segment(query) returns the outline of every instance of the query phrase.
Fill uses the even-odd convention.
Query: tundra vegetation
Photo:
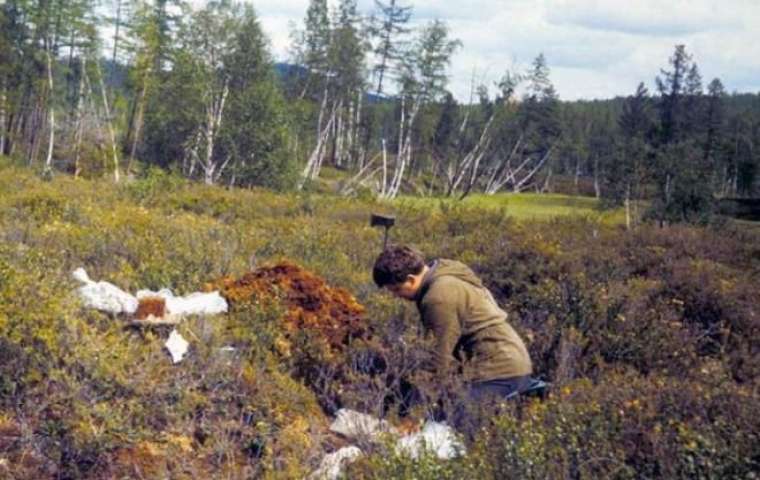
[[[423,403],[404,412],[402,399],[411,387],[424,393],[441,384],[414,369],[424,360],[426,340],[418,335],[414,310],[375,288],[368,273],[382,236],[366,224],[370,211],[382,210],[399,216],[392,240],[416,244],[431,255],[458,258],[471,264],[494,292],[527,342],[538,372],[554,383],[549,399],[510,403],[473,433],[466,457],[444,461],[425,455],[415,460],[379,448],[350,468],[351,478],[641,478],[751,478],[758,469],[760,419],[757,291],[760,286],[760,250],[757,232],[728,223],[707,227],[642,225],[630,232],[620,223],[582,215],[528,221],[489,206],[344,199],[316,194],[290,195],[207,186],[155,170],[143,179],[119,185],[58,175],[50,182],[25,169],[6,165],[0,171],[0,370],[0,470],[9,478],[199,478],[294,478],[307,474],[324,454],[342,445],[327,429],[328,415],[346,406],[402,424],[429,414]],[[189,356],[174,366],[162,346],[167,330],[127,328],[123,319],[82,308],[71,272],[81,265],[95,278],[110,281],[128,291],[169,286],[178,294],[221,286],[233,308],[225,315],[185,319],[178,329],[192,344]],[[456,384],[449,397],[456,403]]]

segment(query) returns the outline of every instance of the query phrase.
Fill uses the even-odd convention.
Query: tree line
[[[562,102],[552,84],[547,59],[540,53],[526,71],[508,71],[492,86],[473,81],[469,101],[458,102],[448,89],[450,60],[463,46],[443,20],[414,23],[412,5],[398,0],[376,0],[372,12],[360,13],[355,0],[339,0],[333,7],[325,0],[311,0],[302,23],[292,28],[289,63],[276,65],[252,5],[223,0],[210,1],[196,8],[181,0],[6,0],[0,11],[0,152],[45,172],[63,170],[78,175],[111,177],[116,182],[158,166],[209,184],[309,189],[326,165],[347,172],[339,190],[346,195],[368,189],[381,198],[394,198],[402,192],[463,198],[474,192],[562,191],[593,194],[614,205],[626,205],[630,215],[637,218],[642,204],[661,221],[694,220],[709,212],[717,197],[758,196],[760,125],[760,94],[728,94],[718,78],[704,84],[697,63],[680,44],[655,79],[655,91],[649,92],[643,82],[629,97],[600,101]]]

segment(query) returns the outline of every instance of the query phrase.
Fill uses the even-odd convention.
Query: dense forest
[[[653,72],[654,92],[641,85],[628,97],[608,100],[563,102],[553,87],[547,59],[539,52],[528,71],[507,71],[496,85],[473,84],[469,102],[458,102],[447,89],[449,60],[464,46],[451,33],[445,21],[436,20],[423,25],[414,24],[412,5],[378,0],[373,12],[358,13],[355,0],[342,0],[332,9],[325,0],[311,0],[301,26],[293,26],[289,63],[275,65],[253,7],[228,1],[211,1],[199,9],[179,0],[114,0],[102,6],[96,1],[9,0],[0,7],[0,151],[46,171],[63,170],[86,176],[111,176],[116,181],[155,166],[212,184],[304,188],[319,176],[323,164],[348,172],[339,189],[346,195],[366,187],[380,197],[393,198],[401,192],[462,197],[470,193],[533,190],[591,194],[621,205],[645,198],[649,211],[662,220],[693,220],[710,211],[715,198],[757,196],[760,134],[760,95],[728,93],[719,79],[702,79],[696,60],[679,44],[659,72]]]

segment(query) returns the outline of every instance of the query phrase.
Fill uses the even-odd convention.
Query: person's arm
[[[455,305],[448,301],[438,300],[434,300],[425,303],[422,307],[421,312],[423,324],[432,332],[435,338],[435,343],[433,351],[433,365],[435,372],[443,376],[447,375],[451,366],[451,362],[453,358],[454,349],[461,335],[461,330],[457,310]]]

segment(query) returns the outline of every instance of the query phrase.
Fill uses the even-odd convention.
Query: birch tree
[[[397,0],[390,0],[386,2],[375,0],[375,11],[370,23],[370,32],[375,41],[373,51],[375,57],[372,71],[377,83],[375,91],[377,95],[383,95],[383,82],[391,73],[397,73],[407,47],[407,37],[411,30],[408,26],[412,13],[412,7],[400,4]]]
[[[361,25],[355,0],[340,0],[332,22],[325,27],[328,16],[326,3],[322,0],[312,0],[306,17],[305,50],[301,55],[305,60],[308,71],[307,85],[311,85],[316,95],[311,96],[319,106],[316,122],[316,135],[313,149],[302,172],[299,188],[303,187],[305,183],[318,177],[322,164],[330,152],[329,160],[336,166],[342,168],[354,163],[353,157],[362,155],[356,151],[359,144],[359,121],[365,88],[364,80],[365,74],[364,67],[367,45],[360,31]]]
[[[441,98],[448,80],[447,70],[454,52],[461,47],[461,41],[454,39],[450,39],[448,26],[440,20],[434,20],[423,27],[404,61],[402,74],[400,78],[400,114],[398,132],[398,139],[394,171],[389,184],[381,186],[381,196],[394,199],[399,193],[405,173],[412,160],[413,126],[421,108],[430,101]]]
[[[208,3],[206,7],[193,13],[183,35],[186,49],[190,52],[202,79],[201,89],[202,93],[203,117],[187,147],[185,154],[193,159],[193,165],[197,161],[201,168],[203,180],[207,184],[214,184],[232,159],[228,156],[219,158],[215,150],[224,117],[229,91],[229,76],[225,66],[225,58],[231,47],[234,36],[239,27],[239,8],[225,1]]]

